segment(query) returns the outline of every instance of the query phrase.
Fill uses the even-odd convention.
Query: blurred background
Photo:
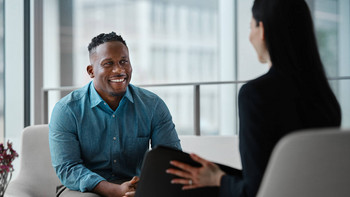
[[[73,89],[81,87],[91,80],[86,72],[86,67],[89,63],[87,47],[93,37],[101,33],[115,32],[123,36],[127,43],[133,68],[132,84],[141,86],[158,94],[168,105],[179,135],[193,135],[197,130],[202,135],[236,135],[238,131],[237,102],[238,91],[243,83],[265,73],[269,67],[258,62],[255,52],[249,41],[252,0],[77,0],[0,0],[0,140],[10,140],[14,142],[15,150],[19,149],[20,133],[25,126],[44,123],[49,120],[51,111],[56,102]],[[350,13],[350,2],[346,0],[307,0],[313,17],[320,53],[331,85],[342,107],[342,127],[350,127]]]

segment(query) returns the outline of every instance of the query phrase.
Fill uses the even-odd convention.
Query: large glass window
[[[44,68],[48,71],[54,66],[59,67],[58,72],[45,72],[45,87],[70,86],[82,86],[91,80],[86,73],[86,67],[89,63],[87,46],[91,39],[100,33],[114,31],[125,38],[129,48],[133,70],[132,84],[179,83],[218,81],[222,79],[220,71],[227,67],[232,70],[233,64],[220,61],[220,28],[219,24],[220,4],[233,2],[231,0],[221,1],[213,0],[199,1],[195,0],[185,1],[166,1],[162,0],[146,1],[129,1],[125,0],[119,1],[106,0],[102,1],[89,1],[85,0],[65,1],[48,0],[44,2],[44,28],[48,33],[44,34],[44,45],[47,49],[44,55]],[[179,133],[193,134],[193,86],[177,86],[169,88],[148,88],[161,96],[166,102],[171,111]],[[220,129],[220,105],[219,98],[220,92],[224,95],[228,93],[215,86],[201,87],[201,111],[208,114],[201,116],[202,127],[203,133],[217,134]],[[234,27],[227,24],[221,28],[231,29]],[[54,44],[58,47],[58,51],[51,51]],[[228,12],[234,12],[233,6],[229,6]],[[57,99],[50,104],[52,108]],[[230,127],[230,131],[232,134],[234,128]],[[231,77],[225,80],[235,80]],[[231,47],[234,43],[227,43]],[[221,42],[225,42],[224,37]],[[56,95],[58,99],[61,95]],[[213,113],[210,109],[215,109]]]
[[[3,4],[4,4],[3,0],[0,0],[0,143],[4,141],[4,8]]]
[[[350,76],[350,56],[348,55],[350,52],[350,37],[349,39],[350,31],[350,2],[347,0],[318,0],[313,2],[312,6],[315,22],[317,39],[319,46],[321,57],[328,77],[331,78],[330,83],[342,107],[342,127],[350,127],[350,88],[349,84]],[[340,80],[342,77],[347,78],[347,80]]]
[[[89,63],[87,46],[91,39],[99,33],[114,31],[123,36],[128,44],[133,68],[133,78],[131,82],[136,85],[170,83],[183,83],[177,86],[155,87],[146,87],[163,98],[167,104],[173,116],[179,134],[194,134],[194,86],[185,83],[201,83],[231,81],[244,81],[252,79],[266,72],[268,67],[259,63],[254,50],[248,40],[249,32],[249,23],[251,19],[251,8],[253,0],[138,0],[134,1],[124,0],[44,0],[44,88],[67,86],[81,87],[91,80],[86,73],[86,67]],[[314,17],[316,32],[322,58],[328,76],[332,77],[331,84],[342,106],[344,126],[350,126],[349,84],[347,80],[342,80],[337,77],[349,77],[349,31],[349,0],[307,0]],[[233,84],[213,84],[200,86],[200,126],[202,135],[231,135],[237,133],[237,93],[242,83]],[[65,93],[50,91],[49,115],[53,106]]]

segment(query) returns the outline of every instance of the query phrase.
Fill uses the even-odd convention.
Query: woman
[[[339,105],[327,81],[317,46],[310,12],[304,0],[255,0],[252,10],[253,16],[251,23],[250,41],[254,47],[261,63],[268,63],[270,67],[269,71],[260,77],[249,82],[242,87],[239,94],[240,140],[240,150],[242,165],[242,176],[228,176],[216,165],[193,154],[190,155],[194,160],[202,164],[201,168],[197,168],[175,161],[170,163],[183,170],[169,169],[166,172],[181,177],[172,180],[172,184],[182,184],[184,189],[190,189],[208,186],[220,186],[220,196],[256,196],[261,181],[272,150],[278,141],[285,135],[293,131],[310,128],[329,127],[339,127],[341,122],[341,114]]]

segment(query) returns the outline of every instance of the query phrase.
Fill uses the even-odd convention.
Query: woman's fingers
[[[191,166],[187,164],[177,161],[173,161],[175,160],[171,161],[170,160],[170,164],[181,169],[185,171],[190,172],[194,170],[194,167]]]
[[[177,179],[172,179],[171,182],[172,184],[176,184],[189,185],[193,185],[193,184],[190,179],[183,179],[175,178]]]
[[[191,176],[189,173],[181,170],[178,170],[170,168],[171,169],[167,169],[166,172],[166,173],[175,175],[179,177],[186,178],[190,178]]]
[[[179,184],[183,185],[182,189],[185,190],[197,188],[200,186],[196,185],[195,185],[191,179],[172,179],[171,182],[173,184]]]
[[[191,153],[190,156],[193,160],[203,165],[205,165],[209,162],[208,161],[193,153]]]
[[[171,184],[179,184],[183,185],[182,189],[184,190],[207,186],[219,186],[221,178],[225,173],[216,164],[206,160],[202,158],[195,154],[190,154],[191,158],[202,165],[202,167],[193,167],[187,164],[177,161],[170,161],[171,164],[179,169],[170,168],[165,171],[168,173],[177,176],[176,178],[172,179]]]
[[[185,190],[192,189],[205,186],[206,184],[210,185],[214,185],[211,183],[207,183],[208,181],[207,179],[211,177],[215,170],[216,165],[202,158],[195,154],[190,154],[191,158],[202,165],[202,167],[193,167],[187,164],[177,161],[171,161],[170,164],[178,168],[179,169],[170,168],[165,171],[168,173],[177,176],[177,178],[172,179],[171,183],[174,184],[179,184],[183,185],[182,189]]]

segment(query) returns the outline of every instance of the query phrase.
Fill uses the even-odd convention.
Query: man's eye
[[[113,64],[113,62],[107,62],[103,64],[106,66],[108,66]]]
[[[123,64],[127,63],[127,61],[125,60],[121,60],[120,63]]]

